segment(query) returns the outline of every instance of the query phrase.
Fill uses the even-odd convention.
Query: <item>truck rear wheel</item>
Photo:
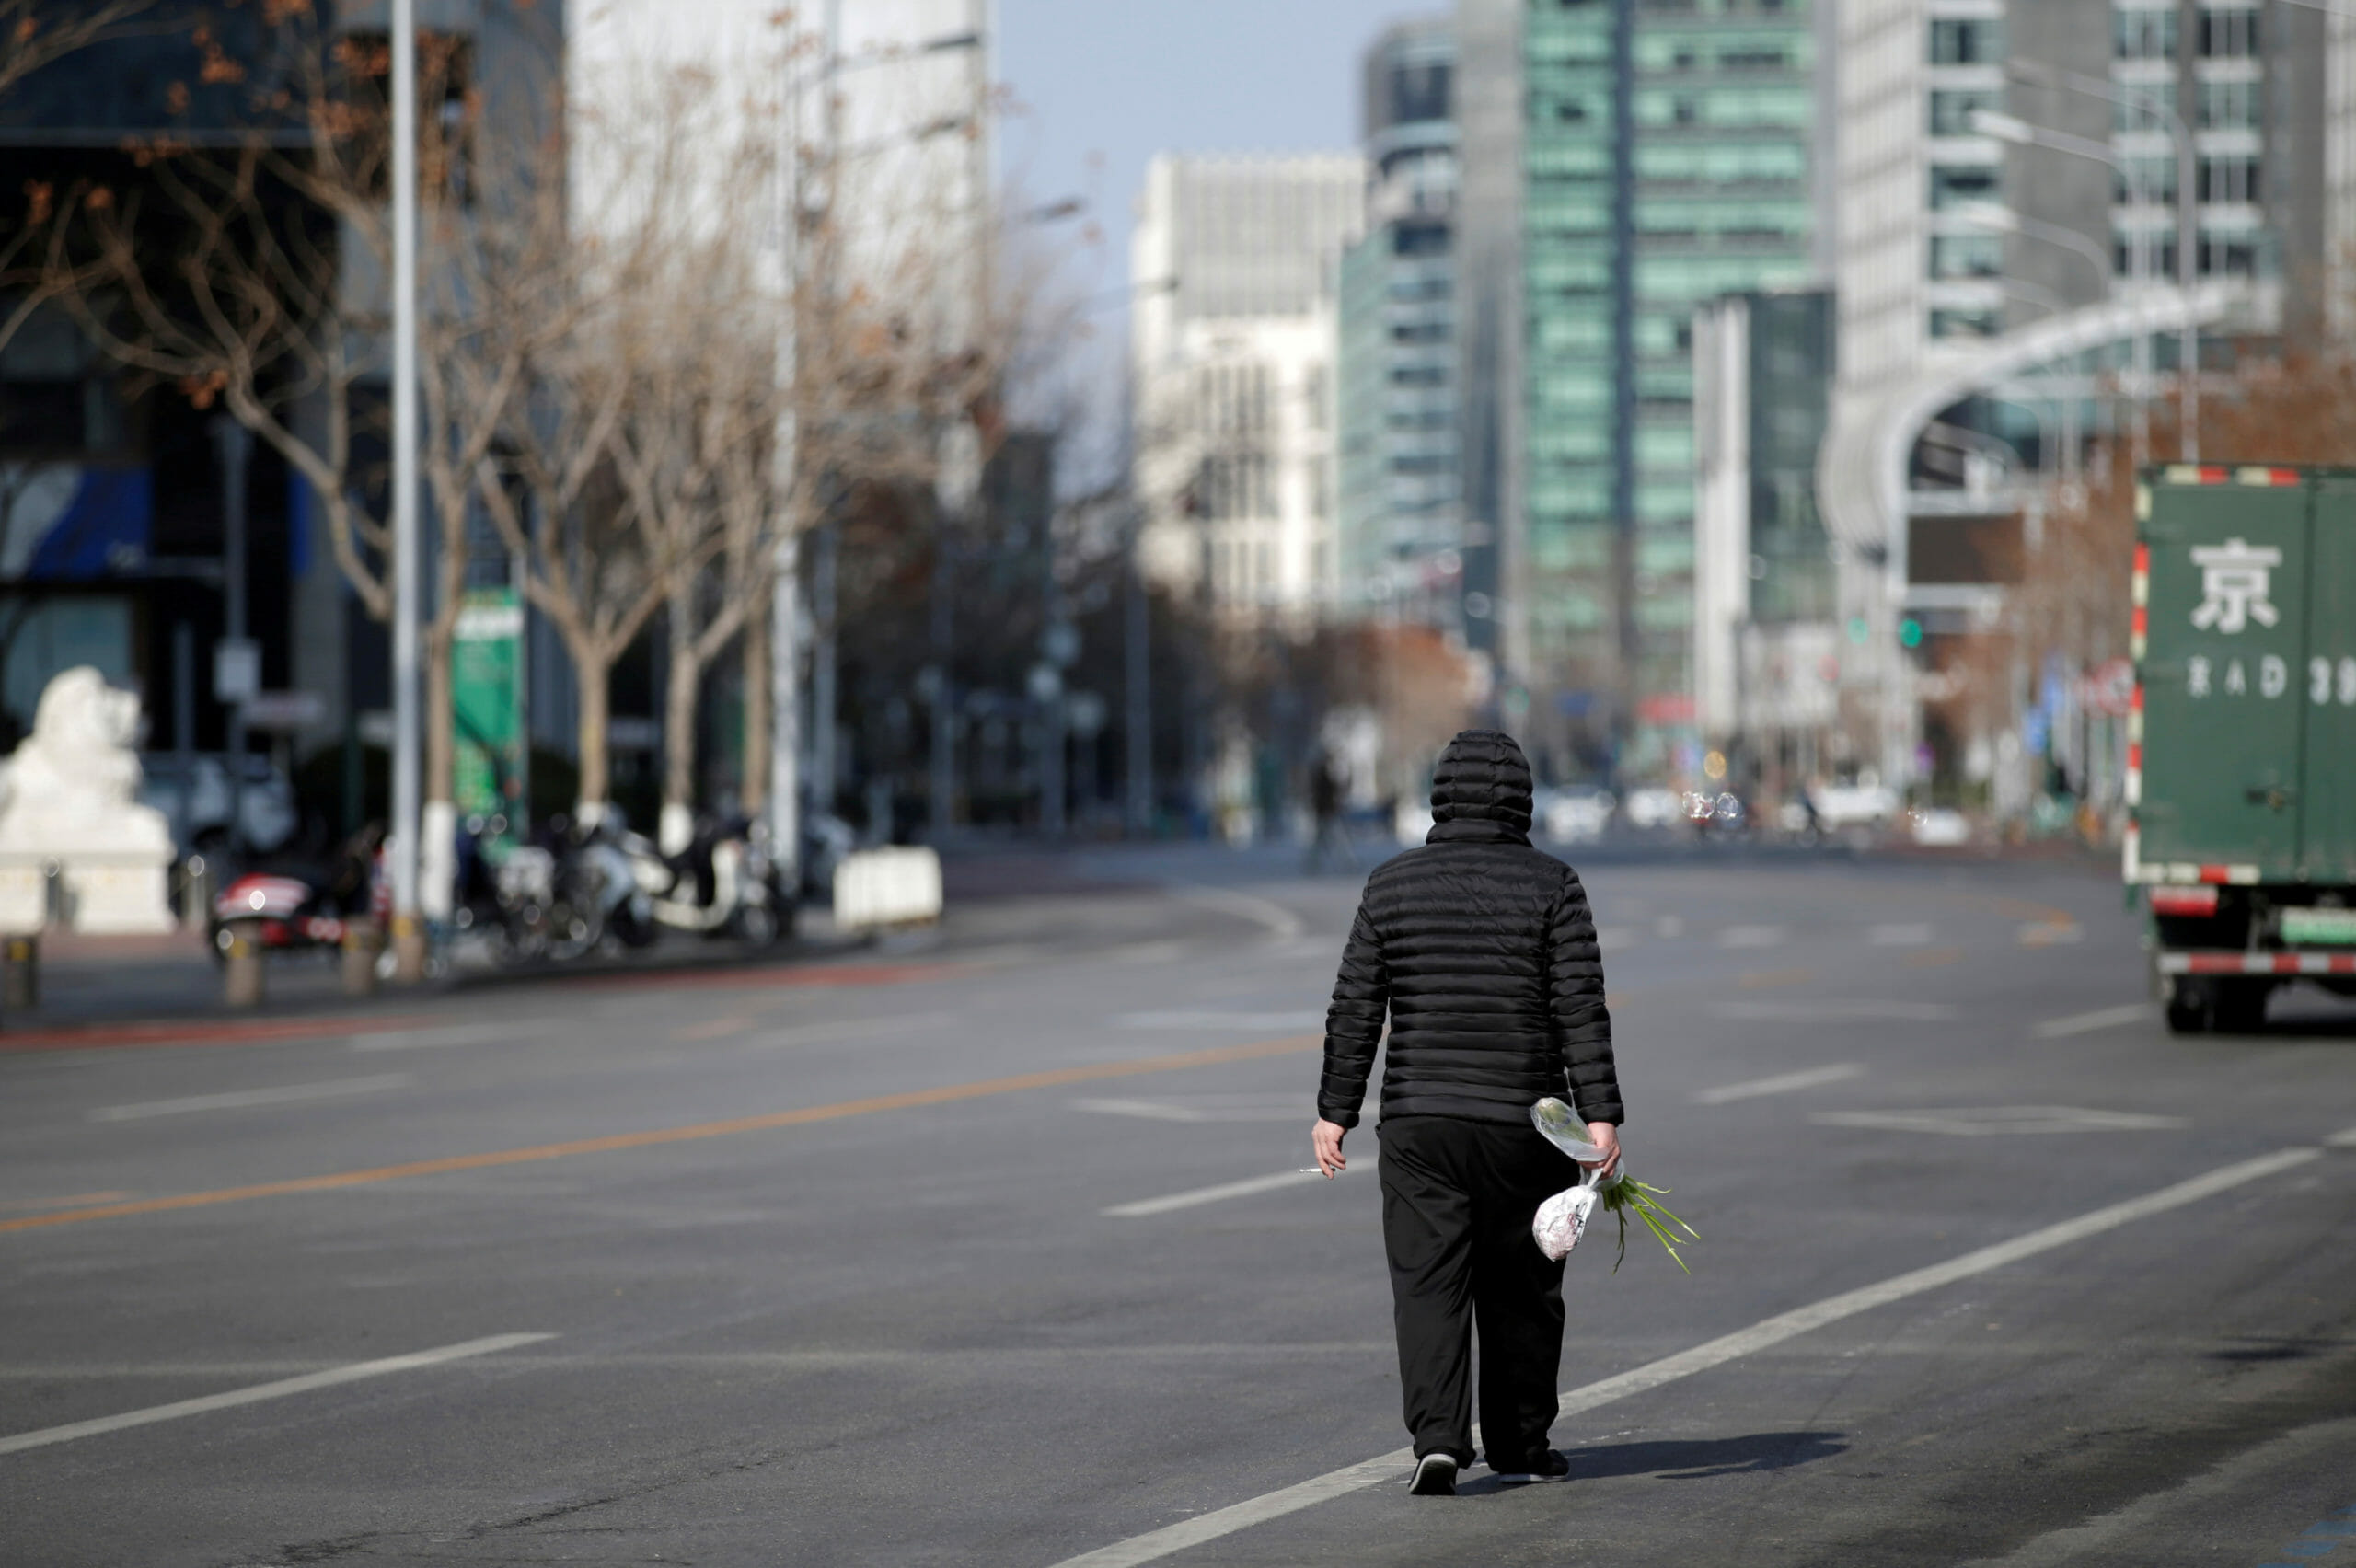
[[[2210,1028],[2212,1009],[2207,986],[2199,982],[2178,977],[2168,988],[2165,1009],[2166,1025],[2171,1033],[2185,1034],[2204,1032]]]
[[[2263,980],[2240,979],[2219,982],[2212,1028],[2217,1032],[2236,1034],[2257,1033],[2262,1031],[2265,1023],[2267,999],[2272,988],[2270,983]]]

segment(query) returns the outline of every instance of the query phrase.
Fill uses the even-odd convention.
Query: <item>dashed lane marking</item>
[[[283,1398],[313,1390],[487,1355],[555,1338],[549,1333],[511,1333],[306,1374],[260,1385],[7,1436],[0,1436],[0,1456],[126,1429]]]
[[[1948,1004],[1892,999],[1809,999],[1734,1001],[1714,1004],[1711,1010],[1723,1019],[1750,1021],[1843,1022],[1934,1022],[1953,1020],[1959,1016],[1958,1008]]]
[[[2043,1021],[2035,1026],[2033,1032],[2038,1038],[2055,1039],[2125,1026],[2143,1021],[2153,1017],[2153,1008],[2144,1002],[2112,1007]]]
[[[1820,1124],[1961,1136],[2029,1136],[2100,1132],[2176,1130],[2191,1124],[2182,1117],[2063,1106],[2013,1106],[1873,1112],[1832,1112],[1811,1114],[1810,1121]]]
[[[513,1043],[537,1039],[552,1032],[556,1026],[551,1019],[519,1019],[432,1029],[399,1030],[360,1034],[352,1040],[350,1050],[360,1054]]]
[[[479,1153],[93,1206],[0,1221],[0,1234],[333,1190],[367,1184],[774,1130],[895,1111],[953,1103],[1024,1090],[1244,1061],[1320,1049],[1322,1035],[1300,1035],[1162,1055],[1058,1068],[744,1117]]]
[[[1831,1065],[1702,1090],[1692,1097],[1697,1104],[1715,1105],[1807,1090],[1858,1078],[1866,1070],[1861,1064],[1847,1063]]]
[[[1784,927],[1772,925],[1739,925],[1727,928],[1719,933],[1716,941],[1719,947],[1730,950],[1761,949],[1781,945],[1786,937]]]
[[[942,1010],[919,1013],[814,1022],[766,1031],[744,1043],[746,1053],[870,1039],[948,1026],[954,1016]]]
[[[225,1091],[93,1109],[87,1113],[87,1120],[102,1123],[123,1122],[179,1114],[292,1104],[331,1100],[407,1087],[414,1080],[406,1073]]]
[[[1933,940],[1933,928],[1927,923],[1881,923],[1868,928],[1867,937],[1869,944],[1877,947],[1926,947]]]
[[[1954,1258],[1762,1320],[1746,1328],[1609,1378],[1564,1392],[1559,1413],[1569,1416],[1657,1389],[1758,1353],[1843,1320],[1979,1275],[2286,1171],[2320,1157],[2316,1148],[2299,1147],[2262,1156]],[[1062,1561],[1054,1568],[1134,1568],[1387,1481],[1396,1481],[1413,1462],[1413,1450],[1404,1448]]]
[[[1126,1218],[1144,1217],[1182,1209],[1259,1193],[1304,1183],[1311,1176],[1296,1170],[1184,1192],[1160,1197],[1111,1206],[1099,1211],[1106,1217]]]

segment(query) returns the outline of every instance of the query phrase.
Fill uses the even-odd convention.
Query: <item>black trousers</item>
[[[1388,1119],[1379,1126],[1380,1185],[1405,1418],[1417,1457],[1441,1451],[1466,1466],[1472,1462],[1471,1379],[1474,1327],[1480,1338],[1479,1400],[1483,1434],[1492,1467],[1511,1469],[1546,1450],[1548,1431],[1558,1412],[1556,1390],[1565,1315],[1561,1286],[1564,1263],[1547,1260],[1531,1237],[1530,1223],[1540,1202],[1578,1181],[1578,1168],[1527,1124],[1519,1127],[1435,1116]]]

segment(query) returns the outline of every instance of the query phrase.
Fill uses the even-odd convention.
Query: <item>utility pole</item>
[[[223,561],[225,644],[234,651],[230,660],[238,667],[226,697],[229,704],[227,846],[232,863],[241,862],[245,847],[243,811],[246,797],[247,705],[259,684],[258,651],[248,635],[248,478],[251,434],[232,417],[220,413],[210,422],[220,472],[224,521]]]
[[[1149,671],[1149,602],[1140,558],[1141,516],[1133,515],[1126,566],[1125,648],[1126,767],[1126,771],[1127,829],[1133,838],[1149,837],[1153,824],[1152,745]]]
[[[392,530],[393,580],[392,676],[395,719],[392,793],[393,824],[393,934],[397,977],[413,983],[424,975],[427,942],[420,917],[421,794],[421,729],[418,623],[420,611],[418,400],[417,239],[418,203],[416,26],[415,0],[391,0],[392,184]]]

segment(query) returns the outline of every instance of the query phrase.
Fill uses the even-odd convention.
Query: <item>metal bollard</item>
[[[260,943],[257,941],[251,922],[238,921],[223,928],[225,942],[225,1000],[232,1009],[259,1007],[264,999],[263,955]]]
[[[375,923],[371,917],[360,917],[346,921],[341,943],[341,970],[342,991],[348,997],[364,997],[375,995],[377,984],[376,962],[381,941]]]
[[[38,937],[28,935],[14,935],[0,940],[0,1010],[27,1010],[39,1007]]]

